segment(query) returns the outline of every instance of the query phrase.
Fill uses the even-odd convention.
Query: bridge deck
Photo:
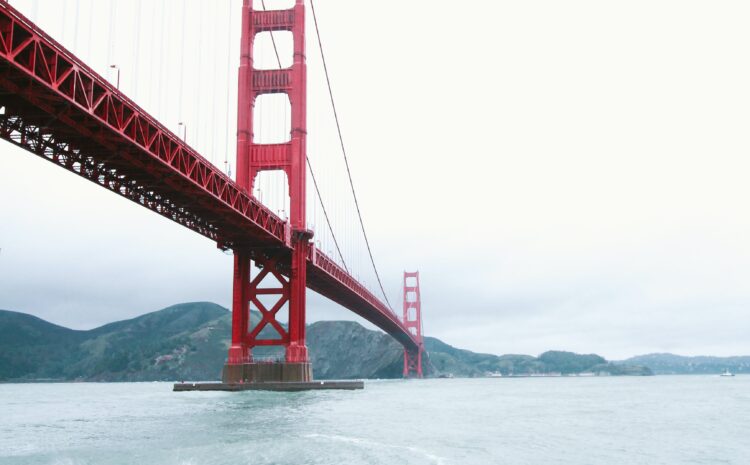
[[[279,249],[282,255],[291,254],[289,225],[241,188],[222,172],[8,4],[0,1],[0,137],[209,238],[226,248],[273,247]],[[313,247],[308,258],[308,287],[368,320],[394,337],[409,350],[417,350],[417,342],[391,310],[331,259]]]

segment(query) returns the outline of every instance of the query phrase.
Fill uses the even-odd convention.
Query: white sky
[[[463,348],[494,353],[538,353],[550,349],[596,352],[613,359],[654,351],[722,355],[750,353],[750,214],[747,207],[750,141],[749,3],[741,1],[477,1],[467,7],[451,2],[415,0],[370,3],[318,0],[316,5],[353,174],[378,264],[392,302],[398,306],[402,270],[420,269],[426,333]],[[185,301],[208,300],[230,305],[232,261],[206,239],[10,145],[0,143],[0,308],[24,311],[66,326],[88,328]],[[227,152],[233,164],[239,1],[120,0],[113,15],[110,0],[14,0],[10,1],[111,80],[115,76],[108,64],[121,66],[121,88],[175,132],[179,121],[186,123],[188,141],[221,167]],[[367,273],[350,206],[313,36],[308,29],[310,155],[344,241],[347,259],[363,274]],[[350,319],[353,314],[311,295],[309,319]],[[278,203],[283,196],[267,182],[263,201]],[[319,237],[324,238],[318,210],[308,207]],[[264,128],[273,136],[284,124]]]

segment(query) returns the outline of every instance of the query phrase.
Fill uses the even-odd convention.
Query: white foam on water
[[[325,439],[333,441],[369,446],[373,448],[384,448],[402,450],[406,450],[429,460],[436,465],[445,465],[448,463],[446,458],[435,455],[420,448],[409,446],[402,446],[384,443],[362,438],[337,435],[330,435],[313,433],[305,435],[302,437],[309,438]]]
[[[75,459],[68,457],[61,458],[55,458],[48,464],[53,465],[89,465],[90,462],[86,461],[83,461],[79,459]]]

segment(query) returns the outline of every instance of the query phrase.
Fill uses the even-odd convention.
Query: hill
[[[113,381],[175,379],[181,376],[190,377],[205,375],[207,370],[216,371],[212,354],[225,346],[225,338],[231,326],[226,309],[211,303],[193,303],[178,305],[132,319],[113,323],[88,331],[76,331],[56,326],[34,317],[16,312],[0,312],[0,379],[28,378],[73,380],[77,379]],[[13,339],[6,339],[6,334],[14,334]]]
[[[213,303],[196,302],[176,305],[132,319],[112,323],[87,331],[71,330],[23,313],[0,310],[0,381],[20,380],[152,381],[157,380],[211,380],[219,378],[230,342],[231,314],[227,309]],[[307,339],[316,379],[375,378],[399,378],[403,367],[403,350],[397,342],[384,333],[367,329],[354,321],[326,321],[310,324],[307,329]],[[456,348],[434,338],[426,338],[425,345],[430,357],[425,368],[433,375],[449,374],[460,377],[486,376],[489,372],[499,372],[506,375],[594,372],[609,374],[651,374],[646,368],[614,365],[595,355],[580,355],[567,352],[546,352],[540,356],[480,354]],[[255,356],[279,355],[279,348],[256,348]],[[257,321],[260,315],[254,314],[251,318]]]
[[[740,374],[745,374],[750,373],[750,356],[717,357],[709,356],[683,356],[666,353],[656,353],[633,357],[618,363],[629,364],[627,365],[635,364],[647,367],[657,374],[718,374],[728,370],[733,373]]]

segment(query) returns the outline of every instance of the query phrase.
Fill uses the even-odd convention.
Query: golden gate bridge
[[[316,176],[308,152],[308,84],[305,33],[307,9],[304,0],[297,0],[287,9],[267,9],[264,1],[242,0],[240,59],[238,78],[235,180],[231,176],[226,155],[223,171],[187,143],[188,126],[180,121],[181,136],[173,132],[120,90],[120,67],[110,64],[116,75],[111,83],[5,0],[0,0],[0,136],[5,140],[215,241],[218,247],[234,255],[231,342],[222,380],[229,384],[261,382],[309,382],[314,377],[305,339],[306,313],[306,289],[310,289],[366,319],[396,339],[404,348],[404,377],[422,377],[425,354],[422,330],[421,301],[418,273],[404,272],[402,312],[399,316],[391,307],[378,273],[356,195],[329,76],[313,1],[309,2],[343,162],[345,175],[354,208],[337,216],[356,219],[359,248],[339,239],[319,186],[328,176]],[[284,357],[269,367],[267,362],[253,358],[254,347],[275,346],[284,348]],[[266,190],[283,190],[276,198],[283,207],[275,210],[263,201],[258,179],[268,172],[284,174],[265,178]],[[263,111],[265,99],[286,98],[287,106],[280,112]],[[368,286],[353,267],[364,263],[375,277],[375,285]],[[282,127],[278,141],[264,138],[262,124]],[[282,59],[280,34],[290,35],[289,54]],[[259,66],[263,46],[267,54],[275,58],[276,66]],[[334,250],[321,247],[319,232]],[[307,212],[308,196],[315,207],[313,216]],[[368,260],[346,260],[350,256],[366,256]],[[262,316],[251,322],[252,309]],[[289,316],[285,325],[280,317],[285,313]]]

